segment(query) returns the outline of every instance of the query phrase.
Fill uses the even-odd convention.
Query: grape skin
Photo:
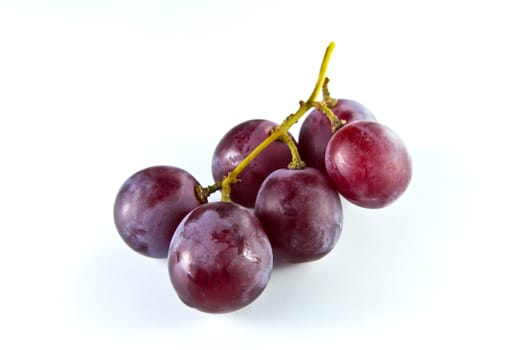
[[[173,237],[168,258],[169,275],[174,288],[182,301],[189,306],[210,313],[221,313],[234,311],[249,304],[261,294],[269,280],[273,265],[273,258],[271,246],[260,222],[249,210],[231,202],[215,202],[202,205],[188,214],[178,227]]]
[[[281,260],[291,262],[300,262],[313,261],[321,258],[333,249],[339,238],[342,228],[343,215],[341,201],[337,192],[324,173],[314,168],[306,168],[301,170],[281,169],[275,171],[264,181],[258,194],[255,207],[255,214],[261,221],[272,245],[276,260]]]
[[[195,196],[195,188],[198,184],[197,180],[185,170],[171,166],[154,166],[139,171],[126,180],[120,189],[116,197],[113,210],[115,224],[120,235],[130,248],[146,256],[154,258],[166,258],[171,239],[177,226],[186,214],[202,203]]]
[[[325,172],[325,153],[326,147],[332,135],[330,121],[320,110],[313,110],[307,117],[301,126],[298,140],[298,148],[302,159],[308,167],[313,167]],[[367,120],[376,121],[375,116],[363,105],[355,101],[347,99],[338,99],[336,104],[331,110],[340,120],[344,120],[348,123],[359,120]]]
[[[389,128],[379,123],[368,121],[357,121],[345,126],[335,133],[328,144],[325,156],[326,168],[328,175],[340,193],[351,202],[357,205],[368,208],[381,208],[393,203],[406,189],[411,179],[412,173],[411,159],[405,146],[400,137]]]
[[[213,177],[216,182],[222,181],[225,176],[241,163],[263,140],[269,136],[273,127],[277,126],[277,124],[267,120],[257,119],[247,121],[240,124],[231,129],[227,134],[225,134],[215,149],[212,160],[212,171]],[[231,199],[235,202],[247,207],[253,207],[255,203],[255,199],[261,184],[268,175],[275,170],[281,168],[286,168],[291,161],[291,155],[288,146],[283,142],[275,141],[266,148],[239,174],[238,178],[239,182],[232,184],[231,189]]]

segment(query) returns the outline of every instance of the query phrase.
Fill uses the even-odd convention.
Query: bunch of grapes
[[[262,293],[270,278],[274,262],[301,263],[319,260],[333,249],[341,235],[343,221],[341,197],[359,206],[370,208],[382,208],[393,202],[406,190],[411,178],[411,160],[406,148],[399,136],[386,126],[379,123],[368,109],[354,100],[330,98],[325,72],[334,44],[327,47],[315,89],[306,102],[301,102],[298,110],[279,125],[267,120],[250,120],[233,127],[220,141],[213,154],[212,171],[215,183],[205,188],[187,171],[173,166],[154,166],[135,173],[119,188],[114,207],[114,218],[117,229],[123,239],[132,249],[149,257],[168,258],[169,275],[175,291],[184,303],[205,312],[218,313],[234,311],[248,305]],[[307,112],[311,112],[301,126],[297,142],[288,131]],[[222,196],[219,202],[208,202],[209,194],[219,190]],[[315,100],[322,90],[322,101]]]

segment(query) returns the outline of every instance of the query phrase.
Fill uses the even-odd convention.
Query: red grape
[[[183,169],[170,166],[156,166],[141,170],[133,175],[123,184],[118,193],[114,205],[114,220],[118,231],[124,241],[134,250],[149,257],[158,258],[166,258],[171,239],[176,228],[185,215],[201,203],[195,195],[195,188],[198,184],[197,180]]]
[[[270,240],[276,258],[292,262],[303,262],[316,260],[322,257],[332,250],[339,238],[342,228],[342,207],[339,195],[324,173],[314,168],[306,168],[301,170],[281,169],[275,171],[264,181],[258,194],[255,207],[255,214],[260,220]]]
[[[300,128],[298,147],[302,160],[306,163],[308,167],[313,167],[325,172],[325,149],[332,135],[330,122],[326,116],[320,111],[314,110],[306,118]],[[362,120],[370,120],[375,121],[375,117],[366,107],[355,101],[346,99],[338,99],[332,111],[340,120],[344,120],[348,123],[353,121]]]
[[[230,172],[254,149],[267,137],[270,135],[271,131],[277,124],[267,120],[251,120],[242,123],[231,129],[221,140],[217,146],[213,155],[212,162],[212,170],[214,181],[222,181],[225,176]],[[272,143],[257,156],[238,176],[239,182],[234,183],[231,187],[231,200],[247,207],[253,207],[260,186],[266,177],[275,170],[281,168],[286,168],[291,161],[291,155],[287,145],[283,142],[277,141]]]
[[[215,202],[200,206],[188,214],[178,227],[173,237],[169,252],[168,264],[171,281],[180,299],[189,306],[206,312],[215,313],[230,312],[246,306],[259,296],[264,289],[270,277],[273,264],[273,258],[271,246],[260,222],[249,210],[235,203]]]
[[[387,206],[400,196],[406,189],[411,179],[412,169],[410,157],[406,148],[400,137],[389,128],[381,124],[370,121],[357,121],[343,127],[333,135],[327,146],[325,158],[327,173],[340,193],[347,199],[357,205],[368,208],[379,208]]]

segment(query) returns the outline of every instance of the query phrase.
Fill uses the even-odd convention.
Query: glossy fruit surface
[[[257,197],[255,208],[255,215],[260,219],[269,238],[276,258],[291,262],[303,262],[316,260],[322,257],[332,250],[339,238],[342,228],[343,219],[341,201],[337,192],[324,173],[314,168],[306,168],[301,170],[279,169],[272,173],[263,183]]]
[[[411,179],[412,173],[411,159],[404,144],[399,136],[389,128],[379,123],[368,121],[357,121],[345,126],[335,133],[328,144],[325,159],[327,173],[339,192],[347,199],[357,205],[368,208],[379,208],[387,206],[399,197],[406,189]]]
[[[155,258],[166,258],[172,236],[176,228],[185,215],[202,203],[196,198],[194,189],[198,184],[194,177],[184,170],[176,167],[168,166],[155,166],[139,171],[126,180],[118,192],[114,205],[114,220],[118,231],[123,240],[134,250],[144,255]]]
[[[213,155],[212,162],[212,173],[215,181],[221,181],[230,172],[271,133],[272,128],[276,126],[276,123],[266,120],[251,120],[240,124],[231,129],[221,140],[217,146]],[[280,141],[275,141],[260,153],[238,176],[239,181],[231,185],[231,199],[235,202],[247,207],[253,207],[255,203],[255,199],[260,186],[266,177],[275,170],[281,168],[286,168],[291,161],[290,151],[285,143]]]
[[[330,121],[321,111],[313,110],[307,117],[301,126],[299,134],[298,148],[302,159],[308,167],[313,167],[325,172],[325,151],[329,140],[332,136]],[[348,123],[359,120],[368,120],[375,121],[374,115],[363,105],[355,101],[347,99],[338,99],[332,111],[340,120],[344,120]]]
[[[188,305],[205,312],[216,313],[230,312],[246,306],[259,296],[264,289],[270,277],[273,265],[273,259],[271,246],[260,222],[249,210],[235,203],[215,202],[202,205],[188,214],[177,228],[170,247],[168,262],[169,274],[173,285],[181,300]]]

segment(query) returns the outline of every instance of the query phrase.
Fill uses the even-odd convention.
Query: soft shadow
[[[173,332],[182,332],[195,323],[202,319],[202,315],[182,304],[171,286],[166,266],[166,260],[157,260],[141,256],[121,246],[112,246],[110,242],[99,242],[78,266],[75,266],[67,277],[64,290],[63,303],[66,309],[65,314],[80,328],[97,332],[122,333],[138,330],[144,331],[153,329],[157,330],[168,329]]]
[[[360,209],[350,204],[344,204],[344,230],[334,251],[317,262],[276,266],[266,289],[254,303],[230,315],[211,315],[199,312],[184,305],[178,298],[169,281],[165,260],[148,259],[128,250],[116,239],[102,238],[91,247],[78,265],[72,267],[66,279],[63,298],[66,314],[72,322],[82,328],[113,333],[125,333],[148,330],[168,330],[174,334],[181,334],[213,318],[223,321],[255,328],[265,325],[300,332],[325,328],[336,331],[396,321],[423,308],[440,281],[440,267],[446,257],[446,252],[459,228],[463,199],[469,185],[469,174],[465,173],[461,157],[444,149],[416,149],[412,154],[414,165],[414,177],[409,189],[401,199],[389,207],[381,210]],[[113,231],[100,237],[115,237]]]
[[[276,269],[266,290],[254,304],[236,313],[234,317],[250,322],[270,322],[276,326],[318,329],[322,327],[360,327],[368,323],[383,323],[402,318],[421,309],[428,300],[431,293],[438,285],[441,277],[439,267],[446,257],[446,251],[459,227],[461,211],[460,202],[469,183],[462,158],[451,152],[440,149],[425,148],[416,150],[412,153],[414,170],[412,183],[403,197],[389,207],[378,210],[362,209],[345,202],[344,207],[345,218],[343,233],[334,251],[318,262]]]

